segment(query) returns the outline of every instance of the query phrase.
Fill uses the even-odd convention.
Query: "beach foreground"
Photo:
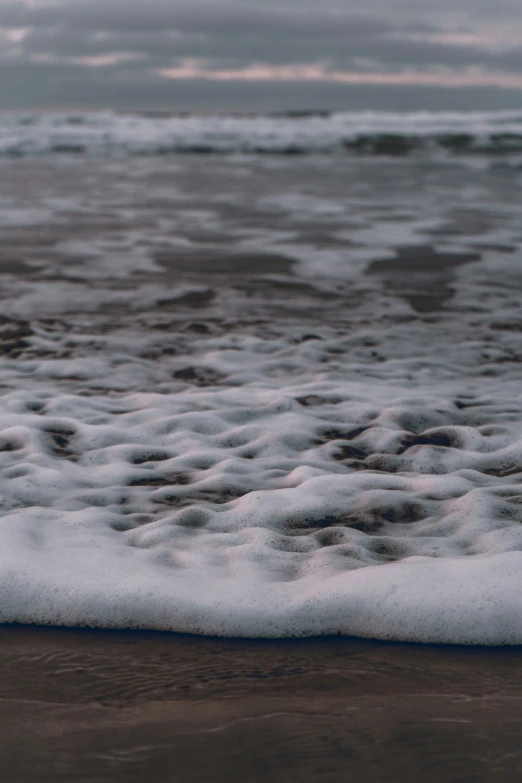
[[[520,325],[520,218],[517,162],[479,153],[449,159],[427,151],[420,156],[344,155],[113,155],[51,155],[2,158],[0,184],[0,380],[0,623],[153,630],[227,637],[276,638],[339,634],[384,640],[481,645],[522,645],[522,422]]]
[[[335,637],[301,640],[244,640],[205,638],[144,632],[113,632],[4,626],[0,633],[0,664],[4,673],[0,684],[0,756],[6,781],[117,783],[140,781],[242,781],[341,781],[364,778],[370,781],[514,781],[522,772],[519,729],[522,712],[522,677],[519,648],[467,648],[383,643]]]
[[[460,117],[472,136],[455,135],[455,117],[431,118],[428,136],[410,116],[417,138],[390,136],[389,117],[372,139],[345,135],[345,125],[365,118],[334,117],[325,124],[344,135],[325,148],[321,120],[269,122],[268,147],[243,141],[254,122],[240,123],[233,146],[201,147],[200,130],[215,139],[215,120],[161,120],[104,116],[7,120],[0,128],[0,661],[0,760],[8,783],[178,783],[266,783],[515,781],[521,779],[522,507],[522,410],[520,168],[513,117],[489,117],[489,143],[484,145],[484,118]],[[314,145],[288,146],[288,133]]]

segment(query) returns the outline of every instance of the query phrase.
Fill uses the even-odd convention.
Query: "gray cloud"
[[[522,67],[522,28],[516,0],[498,0],[493,7],[489,0],[439,0],[436,4],[431,0],[322,0],[265,0],[262,5],[245,0],[62,0],[29,6],[22,0],[0,0],[0,28],[4,30],[26,30],[25,35],[0,36],[0,58],[4,83],[3,93],[18,90],[35,67],[62,84],[63,99],[72,98],[74,84],[98,84],[107,91],[108,85],[136,84],[136,103],[143,99],[140,85],[155,85],[160,94],[158,70],[174,67],[188,59],[202,61],[207,69],[240,70],[256,62],[272,66],[319,63],[334,71],[424,72],[442,68],[463,71],[470,68],[517,74]],[[122,52],[121,61],[108,57]]]

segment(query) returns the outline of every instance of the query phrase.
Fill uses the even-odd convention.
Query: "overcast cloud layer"
[[[153,0],[0,0],[0,106],[103,106],[231,108],[254,108],[257,100],[259,108],[312,107],[357,103],[363,95],[390,109],[384,95],[411,95],[412,102],[428,103],[445,88],[445,94],[465,87],[469,103],[516,104],[522,85],[522,24],[519,0],[457,0],[366,0],[276,0]]]

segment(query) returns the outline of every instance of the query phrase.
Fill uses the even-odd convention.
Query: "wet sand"
[[[406,645],[337,638],[263,641],[215,639],[152,633],[67,630],[10,626],[0,629],[0,659],[3,676],[0,682],[0,753],[5,781],[111,783],[142,781],[256,781],[343,781],[362,778],[371,781],[512,781],[520,779],[522,768],[519,728],[522,717],[522,674],[519,649],[489,649]]]

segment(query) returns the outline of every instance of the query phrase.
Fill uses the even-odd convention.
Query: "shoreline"
[[[14,781],[88,781],[98,783],[140,781],[149,775],[156,781],[340,781],[362,773],[371,781],[458,780],[489,781],[515,780],[522,770],[522,754],[519,749],[519,726],[522,715],[522,674],[519,648],[446,647],[332,637],[292,640],[256,640],[222,639],[140,631],[99,631],[16,626],[0,627],[0,659],[4,675],[0,685],[1,755],[7,780]]]

